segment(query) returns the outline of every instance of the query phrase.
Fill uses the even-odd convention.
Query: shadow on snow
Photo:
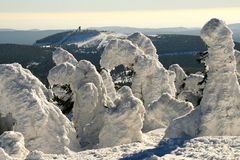
[[[161,140],[159,144],[155,148],[151,149],[144,150],[137,153],[132,154],[128,155],[124,155],[124,157],[119,160],[139,160],[147,158],[149,158],[154,155],[161,157],[167,154],[169,154],[173,151],[177,149],[179,147],[183,147],[184,143],[190,139],[188,138],[176,138],[172,139],[165,139]]]

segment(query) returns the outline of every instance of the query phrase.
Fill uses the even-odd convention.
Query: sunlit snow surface
[[[76,128],[51,101],[52,93],[28,70],[23,68],[18,64],[0,65],[1,94],[0,98],[1,104],[0,131],[5,133],[0,135],[0,160],[49,160],[53,159],[88,160],[102,159],[111,160],[119,159],[123,160],[190,159],[240,159],[240,154],[239,121],[240,123],[239,102],[240,90],[238,80],[239,69],[236,65],[239,61],[239,52],[234,50],[234,44],[232,38],[232,33],[223,21],[216,19],[212,19],[202,28],[201,37],[208,46],[208,55],[205,60],[206,68],[206,74],[192,74],[187,76],[179,65],[173,65],[167,71],[157,59],[156,49],[148,38],[139,32],[129,36],[107,35],[109,33],[100,34],[98,38],[89,40],[86,44],[80,43],[78,45],[94,44],[100,47],[106,46],[102,59],[101,64],[105,69],[100,74],[90,62],[83,60],[78,62],[70,53],[59,47],[53,55],[53,59],[56,65],[49,73],[48,79],[51,86],[55,84],[63,85],[69,83],[74,95],[73,122]],[[116,92],[109,71],[119,64],[123,64],[136,71],[132,88],[124,86]],[[195,93],[199,96],[199,100],[191,99]],[[60,97],[66,93],[56,90]],[[160,89],[164,92],[155,92],[154,89]],[[84,147],[85,140],[89,145]],[[145,83],[147,75],[149,81]],[[113,57],[113,53],[119,58]],[[178,77],[175,80],[175,73]],[[174,96],[177,91],[177,98]],[[194,106],[190,102],[194,102]],[[90,149],[83,151],[79,150]]]
[[[76,153],[71,153],[68,155],[51,155],[43,154],[40,152],[33,152],[29,154],[29,160],[35,157],[39,157],[35,159],[47,159],[51,160],[56,159],[64,160],[62,159],[77,160],[114,160],[118,159],[127,160],[139,160],[143,159],[156,160],[181,160],[186,159],[192,160],[196,159],[201,160],[210,159],[227,160],[234,160],[240,158],[240,137],[230,137],[226,136],[222,137],[201,137],[189,140],[180,139],[172,140],[165,140],[160,142],[164,134],[164,129],[158,129],[145,134],[144,135],[144,139],[142,143],[134,143],[107,148],[97,149],[84,151]]]

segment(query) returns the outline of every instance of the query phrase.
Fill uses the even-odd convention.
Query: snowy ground
[[[231,137],[227,136],[215,137],[202,137],[196,138],[189,140],[178,139],[172,140],[162,140],[164,133],[164,129],[158,129],[144,134],[144,141],[140,143],[134,143],[117,146],[108,148],[96,149],[88,150],[76,153],[71,152],[69,155],[53,155],[41,154],[41,156],[35,156],[37,160],[38,159],[53,159],[66,160],[64,159],[73,160],[114,160],[118,159],[125,160],[138,160],[142,159],[149,160],[177,160],[199,159],[206,160],[204,159],[215,160],[235,160],[240,159],[240,137],[233,136]],[[35,153],[37,155],[39,153]],[[33,154],[34,152],[30,153]]]

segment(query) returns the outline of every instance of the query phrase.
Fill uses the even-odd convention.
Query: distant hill
[[[168,34],[187,35],[200,35],[200,32],[201,28],[188,28],[182,27],[164,28],[141,28],[127,27],[110,26],[106,27],[93,27],[89,29],[94,29],[100,31],[111,31],[121,33],[129,34],[135,32],[141,32],[148,35],[164,34]],[[232,30],[234,34],[233,37],[235,41],[240,42],[240,23],[235,23],[237,24],[230,24],[228,25],[231,30]]]
[[[199,36],[179,35],[159,35],[157,36],[149,36],[153,42],[157,49],[157,53],[159,54],[159,59],[163,65],[167,68],[172,64],[178,64],[188,73],[194,73],[202,69],[203,66],[197,62],[198,56],[197,52],[205,51],[206,47],[202,41]],[[22,64],[26,68],[30,69],[34,75],[38,77],[41,81],[47,85],[47,79],[48,71],[54,66],[55,66],[52,60],[52,51],[54,51],[54,48],[50,46],[49,47],[45,47],[34,45],[27,45],[5,44],[0,44],[0,64],[12,63],[16,62]],[[98,48],[97,46],[91,45],[80,46],[72,44],[73,45],[63,45],[61,46],[67,50],[75,56],[77,60],[85,59],[90,61],[100,70],[99,60],[102,52],[104,48]],[[240,43],[234,43],[236,44],[235,48],[240,51]],[[91,43],[92,41],[88,42]]]
[[[30,45],[36,42],[36,41],[52,35],[58,33],[71,31],[75,31],[71,29],[69,30],[25,30],[27,31],[15,30],[6,28],[4,29],[0,29],[0,44],[6,43],[17,44],[28,44]],[[114,26],[110,26],[108,27],[95,27],[89,28],[90,30],[105,31],[129,34],[136,32],[141,32],[148,35],[165,34],[169,34],[188,35],[199,35],[200,29],[201,28],[187,28],[183,27],[163,28],[144,28],[124,27]],[[237,24],[229,24],[229,26],[232,30],[234,34],[234,40],[240,42],[240,23],[235,23]]]
[[[100,32],[95,30],[85,30],[83,31],[69,31],[58,33],[51,35],[48,36],[36,41],[35,44],[36,45],[61,45],[74,43],[79,42],[85,41],[100,34]]]
[[[62,32],[65,30],[34,30],[22,31],[18,30],[4,29],[0,29],[0,44],[25,44],[29,45],[33,44],[37,40],[45,37],[56,33]]]

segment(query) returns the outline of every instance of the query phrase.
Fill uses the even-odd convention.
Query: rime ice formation
[[[171,71],[167,71],[157,59],[153,59],[153,58],[147,55],[143,55],[141,56],[137,56],[135,60],[135,64],[133,68],[136,73],[134,77],[133,76],[132,88],[134,95],[138,98],[143,100],[144,104],[145,108],[146,107],[153,101],[158,100],[161,96],[162,94],[167,93],[173,96],[175,96],[176,91],[174,82],[175,78],[175,73]]]
[[[169,66],[169,70],[175,72],[176,76],[175,81],[175,86],[178,94],[179,93],[181,92],[181,86],[182,86],[184,82],[183,82],[187,77],[187,76],[182,68],[177,64],[172,64],[174,65]]]
[[[101,129],[103,125],[104,117],[105,107],[110,107],[113,105],[111,101],[107,96],[106,90],[101,76],[97,71],[94,65],[87,61],[81,59],[76,66],[69,63],[60,64],[51,69],[49,72],[48,78],[50,85],[58,84],[62,85],[66,84],[70,84],[70,86],[73,92],[73,99],[74,103],[73,112],[73,121],[77,132],[78,138],[80,143],[83,148],[90,148],[98,144],[99,140],[98,136]]]
[[[74,65],[77,65],[78,61],[76,60],[72,54],[65,50],[59,47],[57,47],[55,51],[53,53],[53,57],[52,57],[54,62],[56,65],[61,64],[67,62],[68,62]]]
[[[105,114],[104,126],[101,131],[99,137],[100,142],[99,145],[101,147],[108,147],[115,146],[123,144],[130,143],[138,141],[142,141],[142,134],[141,130],[143,126],[144,113],[145,111],[144,107],[142,103],[138,98],[134,97],[130,88],[125,86],[118,91],[118,95],[119,97],[115,102],[116,107],[112,108],[108,109],[110,110]]]
[[[102,68],[104,68],[108,70],[111,70],[120,65],[122,65],[127,66],[131,68],[135,61],[136,56],[140,55],[144,55],[144,52],[133,44],[131,41],[127,40],[113,39],[115,40],[111,40],[106,46],[102,55],[101,56],[100,64]]]
[[[188,76],[187,76],[182,68],[177,64],[174,64],[169,67],[169,70],[174,71],[176,75],[175,84],[177,91],[177,99],[190,102],[195,106],[199,105],[199,101],[201,100],[202,95],[202,91],[204,87],[204,83],[201,82],[204,80],[204,76],[203,75],[195,74],[191,74]]]
[[[229,135],[235,135],[239,136],[240,134],[239,121],[240,123],[240,100],[239,102],[240,90],[239,85],[236,74],[236,61],[234,55],[234,45],[232,37],[232,33],[225,23],[223,21],[216,19],[212,19],[205,25],[201,31],[201,37],[205,42],[208,46],[208,56],[205,62],[208,68],[207,76],[206,85],[203,92],[203,97],[200,103],[201,105],[187,115],[173,121],[170,125],[166,132],[165,137],[173,138],[177,137],[188,136],[192,137],[199,136],[211,136],[218,135],[216,136]]]
[[[143,34],[138,32],[136,33],[134,33],[127,38],[129,40],[135,45],[139,47],[145,54],[150,56],[156,59],[158,59],[157,51],[151,40]]]
[[[163,94],[157,101],[153,101],[149,106],[145,115],[143,132],[147,132],[158,128],[165,128],[169,125],[172,120],[189,112],[193,110],[193,107],[191,103],[178,100],[172,97],[168,94]]]
[[[174,97],[176,90],[174,84],[175,75],[172,71],[167,71],[158,60],[155,47],[154,47],[149,39],[144,35],[139,33],[136,33],[128,37],[129,40],[120,40],[118,39],[110,41],[108,45],[106,46],[102,55],[100,63],[102,67],[108,70],[113,70],[116,66],[123,65],[133,69],[135,73],[133,78],[132,89],[134,95],[139,99],[143,100],[145,107],[149,105],[152,101],[156,100],[164,93],[168,93]]]
[[[15,159],[25,159],[25,158],[29,152],[25,147],[24,144],[24,138],[22,134],[17,132],[11,131],[7,131],[9,132],[4,132],[0,137],[0,159],[10,159],[8,160]]]
[[[117,66],[122,64],[130,68],[134,71],[133,79],[131,87],[134,95],[135,96],[143,101],[146,111],[145,119],[148,119],[144,121],[144,131],[149,131],[160,127],[167,126],[170,122],[172,120],[178,117],[187,113],[192,110],[192,105],[189,103],[185,103],[175,99],[176,88],[174,83],[175,79],[175,72],[166,70],[158,60],[158,57],[156,53],[156,50],[151,41],[147,37],[140,33],[136,33],[129,36],[127,40],[112,40],[106,47],[102,55],[100,63],[103,68],[110,70]],[[162,101],[168,100],[169,105]],[[166,94],[169,96],[162,96]]]
[[[235,51],[236,62],[237,76],[239,80],[240,78],[240,51],[236,50]]]
[[[28,150],[33,150],[37,149],[46,153],[64,153],[65,148],[68,147],[72,150],[78,150],[78,145],[76,142],[76,134],[75,130],[70,122],[61,112],[57,107],[48,101],[51,97],[51,93],[37,78],[33,76],[29,70],[23,69],[21,65],[14,63],[16,64],[0,64],[0,79],[1,83],[0,88],[1,93],[0,100],[1,104],[0,111],[2,117],[7,117],[8,114],[11,114],[12,118],[15,122],[13,128],[14,131],[22,133],[25,139],[25,145]]]
[[[109,71],[103,69],[100,74],[101,74],[104,85],[105,85],[108,97],[113,101],[117,98],[117,95],[116,90],[115,90],[113,81]]]
[[[204,80],[204,76],[199,74],[191,74],[183,81],[183,85],[181,87],[181,91],[178,95],[177,98],[184,101],[188,101],[192,103],[195,107],[198,106],[202,97],[202,92],[205,86]]]

